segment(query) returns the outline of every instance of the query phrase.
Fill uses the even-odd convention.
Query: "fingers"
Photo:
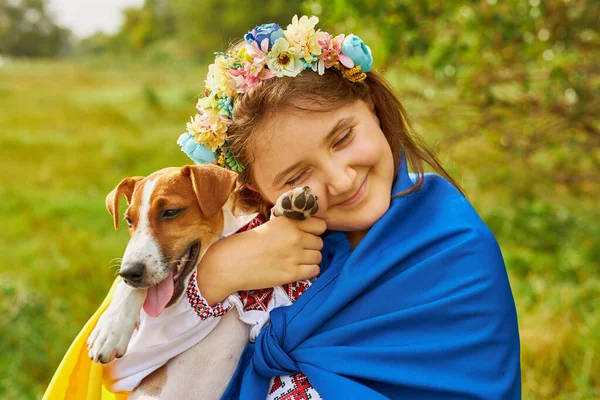
[[[309,265],[318,264],[320,263],[322,259],[322,255],[320,251],[314,250],[305,250],[302,254],[300,261],[300,264],[305,265]]]
[[[320,268],[318,265],[314,264],[312,265],[303,265],[299,266],[298,271],[297,279],[292,280],[294,281],[307,280],[314,278],[318,276],[320,272]]]
[[[301,238],[302,247],[305,249],[310,250],[315,250],[320,251],[323,247],[323,241],[320,237],[313,234],[303,232]]]
[[[324,219],[313,217],[303,220],[296,223],[298,228],[306,233],[310,233],[314,235],[320,235],[326,231],[327,225]]]

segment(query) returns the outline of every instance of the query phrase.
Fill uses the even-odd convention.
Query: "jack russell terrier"
[[[268,312],[277,307],[292,304],[291,293],[305,290],[311,283],[307,281],[271,289],[267,297],[262,295],[267,292],[235,294],[217,306],[210,308],[199,293],[196,278],[196,267],[208,248],[220,239],[263,222],[257,213],[248,214],[246,210],[236,212],[234,190],[237,174],[212,164],[162,169],[146,177],[125,178],[107,196],[106,205],[114,220],[115,229],[119,227],[119,200],[124,194],[129,205],[125,217],[131,236],[123,257],[119,273],[122,279],[118,284],[112,301],[88,339],[89,356],[94,361],[104,364],[104,385],[113,392],[131,391],[130,399],[185,399],[189,398],[218,399],[226,388],[246,344],[256,336],[268,321]],[[318,212],[317,200],[308,187],[291,189],[280,197],[271,211],[271,218],[283,215],[296,219],[304,219]],[[246,307],[253,298],[263,302],[263,307]],[[237,312],[226,312],[235,307]]]

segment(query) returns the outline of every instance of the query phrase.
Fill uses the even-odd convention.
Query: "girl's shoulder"
[[[442,176],[432,173],[425,173],[422,187],[414,192],[407,195],[405,207],[409,208],[416,219],[426,226],[445,228],[441,231],[453,231],[476,237],[479,242],[484,241],[497,246],[495,237],[470,202],[460,190]],[[417,175],[412,173],[408,175],[412,181],[416,183]]]

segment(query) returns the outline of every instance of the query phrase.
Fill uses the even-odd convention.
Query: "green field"
[[[206,68],[187,64],[147,65],[105,61],[81,63],[63,61],[7,62],[0,69],[0,284],[0,399],[39,399],[72,339],[102,300],[115,275],[113,259],[122,255],[128,236],[126,230],[114,231],[103,198],[124,176],[143,175],[164,167],[189,163],[175,142],[194,110],[195,98],[201,91]],[[519,315],[522,349],[523,398],[528,399],[600,399],[600,236],[597,182],[572,186],[556,178],[556,171],[569,170],[570,160],[586,163],[575,143],[585,129],[550,111],[524,109],[515,103],[519,91],[509,86],[493,88],[490,92],[497,101],[484,108],[464,99],[453,86],[438,87],[431,81],[407,71],[392,70],[387,73],[414,122],[466,190],[475,207],[496,234],[505,255]],[[555,141],[542,144],[533,155],[520,152],[519,140],[535,140],[536,131],[556,130]],[[581,165],[596,174],[594,166]],[[597,147],[587,150],[599,156]]]

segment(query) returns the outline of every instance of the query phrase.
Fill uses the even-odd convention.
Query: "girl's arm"
[[[259,227],[225,238],[210,247],[198,265],[197,283],[202,295],[211,306],[223,301],[228,295],[237,291],[265,288],[316,277],[319,273],[323,240],[318,236],[326,230],[326,222],[322,219],[313,217],[301,222],[281,217],[267,222]]]

